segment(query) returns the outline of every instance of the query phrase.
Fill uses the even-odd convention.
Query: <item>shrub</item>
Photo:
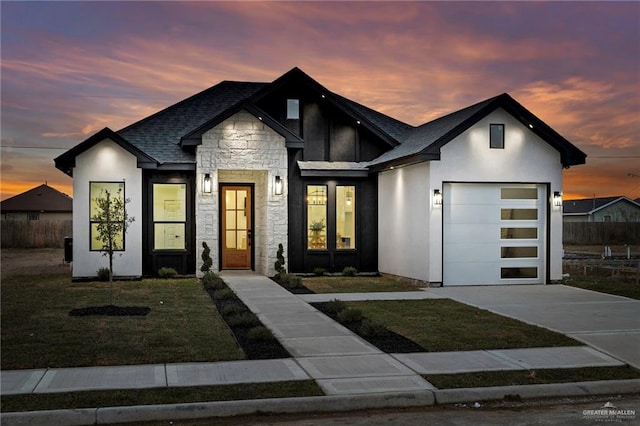
[[[225,320],[229,326],[248,327],[253,327],[261,325],[260,321],[256,315],[250,312],[241,312],[243,313],[234,314],[229,316],[225,318]]]
[[[207,271],[202,278],[202,282],[206,289],[211,290],[216,290],[225,288],[225,283],[215,272]]]
[[[210,256],[210,249],[207,244],[206,242],[202,242],[203,250],[201,257],[203,261],[203,265],[201,266],[200,270],[205,273],[209,271],[212,265],[212,260]]]
[[[302,282],[301,278],[293,274],[287,273],[286,274],[282,274],[280,277],[280,283],[287,288],[292,289],[298,288],[302,287]]]
[[[337,314],[338,321],[342,323],[350,323],[357,322],[362,320],[363,315],[361,310],[352,308],[348,308],[341,311]]]
[[[335,299],[326,303],[326,311],[331,314],[337,314],[342,311],[346,309],[347,309],[347,305],[345,302]]]
[[[225,317],[235,315],[241,313],[244,309],[240,304],[236,303],[231,303],[224,305],[221,310],[221,314]]]
[[[159,269],[158,274],[160,278],[171,278],[175,277],[178,273],[177,272],[174,268],[164,267],[163,267]]]
[[[283,245],[279,243],[277,253],[277,259],[275,263],[274,264],[274,268],[276,272],[276,278],[280,278],[282,275],[286,273],[286,269],[284,268],[285,260],[283,254]]]
[[[357,273],[357,269],[353,267],[348,266],[343,269],[343,275],[352,277],[356,275]]]
[[[325,275],[326,271],[326,269],[321,267],[315,267],[313,271],[314,275],[318,276],[322,276]]]
[[[100,268],[97,272],[97,277],[99,281],[109,281],[110,272],[109,268],[103,267],[104,268]]]
[[[248,330],[247,334],[247,338],[251,340],[273,340],[274,336],[270,330],[263,326],[257,326]]]
[[[214,299],[220,300],[224,300],[234,298],[235,294],[232,290],[228,288],[223,288],[225,289],[221,289],[214,291],[213,295]]]
[[[368,319],[364,319],[360,326],[360,332],[363,336],[368,337],[378,337],[385,336],[388,332],[385,326],[381,323],[377,321],[373,321]]]

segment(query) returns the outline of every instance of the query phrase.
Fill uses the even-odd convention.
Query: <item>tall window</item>
[[[336,244],[338,249],[355,249],[355,186],[336,186]]]
[[[124,182],[90,182],[90,251],[98,251],[102,249],[103,245],[102,241],[99,239],[98,228],[98,222],[94,220],[94,219],[98,213],[98,205],[97,200],[106,197],[106,192],[108,191],[111,198],[117,197],[123,199],[125,196],[125,186]],[[115,240],[116,251],[124,251],[124,236],[122,233],[116,237]]]
[[[309,249],[327,249],[327,234],[326,230],[327,222],[327,185],[307,185],[307,213],[308,235],[307,245]]]
[[[185,230],[186,232],[186,184],[159,184],[153,184],[153,210],[154,232],[154,250],[184,250],[186,247]]]
[[[500,149],[504,149],[504,124],[490,124],[490,148]]]
[[[287,99],[287,114],[286,118],[288,119],[297,120],[300,118],[300,110],[299,99]]]

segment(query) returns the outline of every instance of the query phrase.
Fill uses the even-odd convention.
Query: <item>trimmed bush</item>
[[[99,281],[109,281],[110,272],[109,268],[103,267],[104,268],[100,268],[97,272],[97,277]]]
[[[229,326],[236,327],[253,327],[261,325],[260,321],[256,315],[250,312],[241,312],[243,313],[234,314],[229,316],[225,318],[225,320]]]
[[[381,323],[377,321],[366,319],[364,319],[360,326],[360,332],[363,336],[368,337],[380,337],[385,336],[388,332],[385,326]]]
[[[164,267],[163,267],[159,269],[158,274],[160,278],[171,278],[175,277],[178,273],[177,272],[174,268]]]
[[[203,263],[200,269],[202,273],[203,272],[207,273],[210,269],[212,265],[212,260],[210,256],[210,249],[205,241],[202,243],[203,251],[201,257],[203,261]]]
[[[324,276],[326,272],[327,272],[325,268],[319,267],[315,267],[313,271],[314,275],[319,276]]]
[[[214,299],[220,300],[224,300],[234,298],[235,294],[232,290],[228,288],[218,290],[214,291],[213,295]]]
[[[286,273],[286,270],[284,266],[285,264],[285,260],[283,254],[283,245],[279,243],[278,248],[278,249],[276,254],[277,258],[276,262],[274,264],[274,268],[276,272],[276,278],[281,278],[282,275]]]
[[[270,330],[263,326],[257,326],[248,330],[247,334],[247,338],[251,340],[273,340],[274,337]]]
[[[286,274],[282,274],[280,277],[280,283],[287,288],[293,289],[302,287],[302,279],[299,277],[293,274],[288,273]]]
[[[244,309],[240,304],[236,303],[230,303],[223,306],[220,312],[224,317],[240,314]]]
[[[342,323],[351,323],[361,321],[363,317],[362,311],[358,309],[348,308],[341,311],[337,314],[338,321]]]
[[[343,273],[344,276],[348,276],[352,277],[356,275],[357,273],[357,269],[353,267],[349,266],[348,266],[344,268],[342,273]]]
[[[347,305],[345,302],[335,299],[326,303],[326,311],[330,314],[337,314],[342,311],[346,309],[347,309]]]
[[[226,288],[224,281],[215,273],[210,271],[206,272],[202,278],[202,282],[206,289],[211,290],[217,290]]]

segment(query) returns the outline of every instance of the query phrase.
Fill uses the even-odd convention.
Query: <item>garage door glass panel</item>
[[[521,278],[525,279],[538,278],[538,268],[534,267],[505,267],[501,269],[501,279],[516,279]]]
[[[535,247],[501,247],[501,258],[537,258],[538,254],[538,248],[534,246]]]
[[[511,208],[501,208],[501,220],[538,220],[538,209]]]
[[[501,199],[538,199],[538,189],[534,187],[529,188],[525,187],[510,187],[506,188],[501,188]]]
[[[500,233],[501,231],[501,239],[537,239],[538,235],[538,228],[506,228],[502,227]]]

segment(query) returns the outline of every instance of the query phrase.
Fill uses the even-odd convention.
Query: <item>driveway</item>
[[[514,285],[512,286],[478,286],[430,288],[428,292],[487,310],[562,333],[602,351],[635,367],[640,369],[640,301],[619,296],[612,295],[561,285]]]

